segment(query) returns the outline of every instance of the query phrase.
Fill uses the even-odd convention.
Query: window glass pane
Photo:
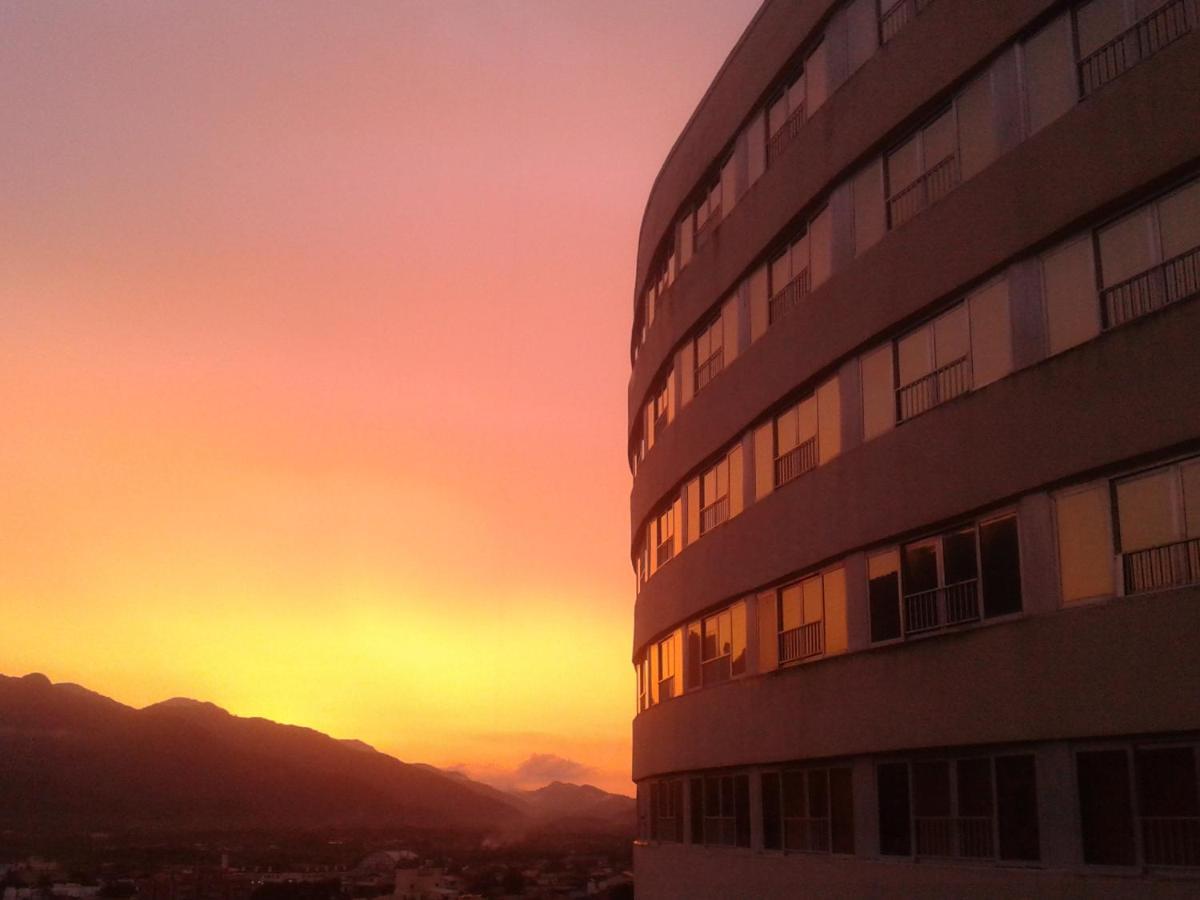
[[[969,301],[972,378],[972,387],[981,388],[1010,373],[1013,369],[1012,354],[1012,333],[1010,316],[1008,283],[1006,278],[972,295]]]
[[[803,610],[802,615],[804,624],[817,622],[823,619],[823,599],[822,582],[820,576],[805,580],[801,584]]]
[[[906,596],[938,588],[937,544],[934,540],[918,544],[907,545],[902,552],[903,590]]]
[[[911,855],[909,791],[907,765],[902,763],[878,765],[877,777],[880,841],[880,852],[885,855]]]
[[[1036,860],[1040,858],[1040,850],[1035,762],[1031,755],[996,757],[995,764],[997,821],[999,837],[999,857],[1006,860]]]
[[[795,818],[805,816],[806,802],[805,780],[802,772],[790,771],[783,774],[783,810],[785,818]]]
[[[886,230],[882,165],[880,160],[875,160],[855,176],[852,187],[854,214],[855,256],[860,255],[872,246],[882,237]]]
[[[734,804],[732,812],[735,818],[736,845],[740,847],[750,847],[750,812],[749,789],[749,775],[735,775],[733,779],[734,789]]]
[[[800,402],[795,408],[794,418],[795,422],[797,443],[803,443],[816,436],[818,423],[817,416],[817,402],[815,395]]]
[[[924,147],[923,171],[928,171],[957,151],[957,141],[954,111],[951,109],[941,115],[923,130]]]
[[[937,318],[933,323],[934,343],[934,368],[940,368],[968,355],[970,338],[968,320],[967,304],[962,303]]]
[[[722,199],[722,205],[725,216],[732,209],[738,199],[737,183],[737,155],[733,154],[723,165],[720,176],[719,195]]]
[[[770,288],[770,292],[772,296],[778,293],[789,281],[791,277],[790,270],[790,258],[789,254],[785,253],[772,261],[770,267],[770,275],[771,279]]]
[[[862,383],[863,407],[863,431],[865,440],[870,440],[894,427],[896,406],[892,352],[892,347],[890,343],[862,357],[860,361],[860,376]]]
[[[703,823],[704,817],[704,781],[699,778],[693,778],[689,780],[690,800],[690,839],[692,843],[697,844],[703,843],[704,839]]]
[[[1200,537],[1200,460],[1192,460],[1181,465],[1185,515],[1185,529],[1187,538],[1193,538]]]
[[[1176,510],[1178,485],[1176,471],[1172,468],[1166,468],[1117,483],[1117,499],[1121,552],[1128,552],[1149,547],[1161,546],[1182,539],[1182,532]]]
[[[977,574],[975,538],[974,528],[946,535],[943,539],[943,552],[944,584],[952,584],[975,579]]]
[[[746,619],[744,603],[737,603],[731,609],[730,613],[731,635],[731,671],[733,675],[746,674]]]
[[[887,156],[887,172],[889,196],[894,196],[911,184],[921,175],[922,171],[920,153],[920,135],[916,135]]]
[[[872,642],[894,639],[901,636],[899,604],[899,553],[894,550],[868,558],[870,620]]]
[[[950,775],[948,763],[944,761],[914,762],[912,766],[914,816],[919,817],[945,817],[951,815]]]
[[[808,57],[805,67],[805,74],[807,82],[807,96],[806,113],[810,118],[828,97],[828,64],[826,44],[823,40]]]
[[[1121,282],[1154,266],[1158,260],[1152,244],[1152,211],[1148,208],[1135,212],[1100,232],[1099,241],[1101,258],[1102,280],[1105,287]]]
[[[825,629],[825,653],[836,653],[845,651],[848,646],[848,640],[846,614],[846,582],[844,569],[837,569],[822,576],[822,588],[824,603]]]
[[[748,180],[749,184],[755,183],[765,170],[766,158],[766,137],[765,116],[761,113],[752,120],[747,129]]]
[[[990,757],[961,759],[956,762],[957,793],[957,809],[959,817],[992,817],[992,763]]]
[[[829,776],[831,819],[831,852],[850,854],[854,853],[853,797],[851,772],[849,768],[830,769]]]
[[[790,250],[790,264],[792,277],[797,276],[808,268],[810,263],[809,254],[809,236],[807,232],[792,243]]]
[[[1127,26],[1124,6],[1125,0],[1094,0],[1077,9],[1077,25],[1080,59],[1085,58],[1120,34]]]
[[[1093,864],[1132,865],[1136,862],[1133,825],[1133,812],[1126,755],[1123,750],[1078,753],[1076,759],[1084,862]]]
[[[798,627],[803,623],[802,615],[801,588],[798,583],[784,587],[780,593],[780,631],[788,631]]]
[[[812,818],[828,818],[829,804],[827,774],[825,770],[813,770],[808,773],[808,815]]]
[[[1091,338],[1100,332],[1098,295],[1096,290],[1092,240],[1090,235],[1071,242],[1042,257],[1043,286],[1048,325],[1050,354],[1056,354]]]
[[[1200,179],[1162,200],[1159,205],[1159,212],[1163,259],[1170,259],[1200,246]]]
[[[1012,516],[982,524],[979,530],[984,608],[984,615],[988,617],[1018,612],[1022,607],[1018,532],[1016,516]]]
[[[1078,98],[1078,86],[1069,13],[1064,13],[1033,35],[1023,46],[1026,103],[1028,112],[1030,134],[1034,134],[1074,106]]]
[[[833,458],[840,452],[841,442],[841,412],[839,380],[836,376],[818,388],[816,395],[818,422],[818,447],[820,464],[824,464]]]
[[[776,850],[782,849],[782,836],[780,784],[780,776],[776,773],[762,773],[761,779],[763,822],[763,840],[765,849]]]
[[[776,445],[777,455],[781,456],[796,447],[800,443],[799,428],[799,415],[797,407],[792,407],[776,418]]]
[[[719,650],[719,633],[718,624],[715,617],[711,617],[704,620],[703,627],[703,659],[707,660],[712,659],[720,655]]]
[[[831,220],[830,211],[827,207],[810,222],[808,233],[810,260],[810,287],[816,290],[832,273],[832,241]]]
[[[687,690],[695,689],[701,687],[701,667],[702,655],[700,622],[692,622],[687,625],[687,646],[686,650],[687,668]]]
[[[900,387],[913,383],[933,370],[932,328],[924,327],[902,338],[897,344],[899,377]]]
[[[1060,495],[1055,498],[1055,505],[1060,569],[1064,602],[1113,594],[1113,554],[1110,527],[1110,500],[1106,484],[1084,490]]]
[[[724,611],[715,617],[718,623],[719,633],[720,655],[728,655],[731,651],[732,640],[731,635],[731,615],[729,611]]]
[[[846,9],[846,19],[848,34],[849,73],[853,73],[873,55],[878,43],[879,35],[876,0],[856,0]]]
[[[806,96],[806,82],[804,74],[802,72],[792,84],[788,90],[788,101],[789,115],[795,114],[804,107]]]
[[[993,109],[991,87],[991,75],[989,70],[971,82],[956,101],[956,111],[958,122],[959,142],[961,149],[961,179],[968,180],[992,162],[997,154],[997,137],[993,120]],[[935,158],[929,158],[927,166],[936,162]]]
[[[788,100],[786,92],[770,105],[767,113],[768,131],[772,136],[778,132],[788,117]]]
[[[1166,748],[1140,749],[1135,752],[1135,764],[1137,776],[1139,812],[1142,817],[1197,817],[1200,813],[1200,801],[1197,796],[1196,763],[1192,747],[1170,747]],[[1152,849],[1153,843],[1149,842],[1147,849]]]

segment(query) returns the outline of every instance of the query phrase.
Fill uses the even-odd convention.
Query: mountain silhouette
[[[510,831],[522,827],[530,813],[523,800],[470,783],[429,766],[402,762],[359,741],[338,740],[311,729],[233,715],[213,704],[178,697],[137,710],[74,684],[53,684],[44,675],[0,678],[0,827],[86,829],[126,826],[166,829],[252,828],[350,826],[401,826]]]

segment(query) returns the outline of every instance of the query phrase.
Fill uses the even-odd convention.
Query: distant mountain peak
[[[218,715],[226,717],[232,717],[231,713],[213,703],[184,697],[175,697],[143,707],[145,711],[160,710],[173,710],[208,715]]]

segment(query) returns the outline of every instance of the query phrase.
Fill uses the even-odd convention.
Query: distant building
[[[767,0],[730,54],[666,160],[649,196],[640,232],[629,392],[632,554],[637,587],[633,653],[638,682],[633,757],[641,833],[634,855],[638,897],[779,897],[862,894],[1193,896],[1200,892],[1200,165],[1200,4],[1192,0]]]

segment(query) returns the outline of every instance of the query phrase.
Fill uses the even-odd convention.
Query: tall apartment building
[[[1198,0],[767,0],[721,68],[656,178],[641,226],[629,394],[637,697],[633,739],[641,834],[634,852],[638,897],[789,897],[810,894],[1123,896],[1200,894],[1200,24]]]

